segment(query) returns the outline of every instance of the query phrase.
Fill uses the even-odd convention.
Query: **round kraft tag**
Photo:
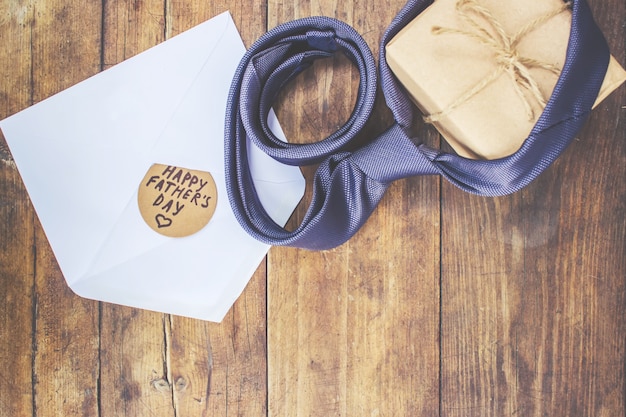
[[[140,184],[138,194],[138,203],[141,215],[150,228],[163,235],[170,237],[181,237],[188,236],[197,232],[207,225],[214,213],[217,203],[217,190],[215,182],[211,174],[207,172],[160,164],[153,164],[148,171]]]

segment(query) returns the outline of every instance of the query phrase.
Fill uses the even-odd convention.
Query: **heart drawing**
[[[157,214],[155,218],[158,228],[160,228],[169,227],[172,223],[172,219],[168,218],[161,214]]]

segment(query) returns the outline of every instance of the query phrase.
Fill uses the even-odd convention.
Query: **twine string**
[[[520,41],[528,34],[549,20],[571,7],[571,2],[564,2],[562,6],[546,13],[529,22],[521,28],[512,36],[506,33],[500,22],[495,18],[491,12],[475,0],[459,0],[456,5],[456,10],[461,19],[469,26],[469,30],[435,26],[431,29],[434,35],[449,34],[454,34],[468,37],[491,49],[494,53],[497,66],[493,71],[441,111],[424,116],[424,122],[429,123],[437,122],[471,99],[500,77],[502,73],[506,72],[513,82],[514,89],[524,106],[529,120],[534,120],[536,114],[533,108],[533,104],[538,105],[543,111],[548,101],[543,95],[537,82],[531,74],[531,69],[539,69],[547,71],[558,76],[562,70],[555,65],[519,55],[517,48]]]

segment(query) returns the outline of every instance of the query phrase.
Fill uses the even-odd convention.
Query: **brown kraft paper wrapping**
[[[515,72],[504,69],[498,73],[499,65],[509,57],[498,56],[494,49],[475,36],[454,32],[458,30],[472,33],[484,30],[491,34],[497,34],[497,24],[510,38],[529,25],[533,26],[532,30],[519,37],[519,42],[510,48],[519,60],[527,59],[556,68],[556,72],[527,65],[531,81],[536,83],[541,96],[547,102],[558,79],[558,73],[564,64],[571,23],[571,9],[558,12],[564,3],[560,0],[528,0],[521,2],[506,0],[460,0],[474,6],[485,8],[491,14],[496,26],[475,13],[457,9],[457,0],[437,0],[398,33],[386,47],[387,60],[390,67],[418,107],[427,115],[440,116],[433,124],[459,155],[476,159],[495,159],[507,156],[517,151],[527,137],[541,113],[543,103],[537,101],[528,88],[520,87],[524,81],[514,81]],[[608,71],[594,107],[626,80],[626,73],[611,55]],[[467,93],[481,86],[482,81],[497,73],[496,77],[477,93],[466,99]],[[533,25],[533,21],[556,12],[557,14]],[[464,18],[463,13],[474,21],[476,25]]]

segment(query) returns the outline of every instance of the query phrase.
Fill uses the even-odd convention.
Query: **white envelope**
[[[65,279],[74,292],[87,298],[212,321],[220,321],[242,291],[270,247],[249,236],[238,224],[230,208],[225,188],[223,152],[225,105],[232,77],[245,49],[230,15],[226,12],[0,122],[2,130]],[[185,238],[172,238],[161,235],[149,228],[140,215],[137,202],[138,187],[149,167],[155,163],[211,172],[217,185],[217,206],[214,216],[202,230]],[[260,199],[276,223],[284,224],[304,193],[304,180],[298,168],[279,164],[251,145],[250,165]],[[273,129],[277,135],[284,135],[272,114]]]

